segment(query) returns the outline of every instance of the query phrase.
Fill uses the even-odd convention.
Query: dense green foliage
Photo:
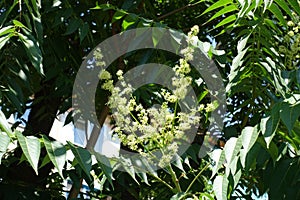
[[[63,199],[62,179],[72,179],[74,194],[84,178],[91,190],[88,196],[97,199],[109,196],[118,199],[253,199],[253,195],[260,196],[266,194],[271,199],[300,199],[300,70],[300,5],[298,0],[251,1],[215,0],[199,1],[151,1],[145,0],[129,1],[99,1],[96,5],[95,1],[51,1],[17,0],[13,2],[4,0],[0,2],[0,107],[0,199]],[[64,145],[49,138],[49,133],[57,113],[63,113],[70,109],[74,79],[84,57],[99,43],[113,35],[133,28],[150,27],[166,27],[187,33],[195,24],[200,27],[199,38],[207,48],[207,55],[215,60],[223,79],[227,96],[227,109],[224,128],[222,132],[222,140],[216,141],[215,148],[209,155],[203,158],[198,158],[198,152],[204,136],[197,137],[191,147],[168,168],[144,173],[136,173],[126,159],[117,163],[112,162],[110,167],[101,163],[111,163],[106,157],[96,155],[101,162],[92,165],[91,158],[93,153],[70,143]],[[159,63],[173,66],[178,62],[178,57],[159,50],[145,50],[122,56],[110,66],[110,71],[115,72],[119,69],[128,70],[139,64],[150,63]],[[146,107],[161,102],[160,97],[150,98],[158,89],[151,84],[146,90],[138,90],[135,95]],[[98,118],[103,118],[108,92],[99,89],[96,95]],[[208,104],[210,98],[205,84],[192,84],[201,103]],[[209,116],[204,114],[201,123],[201,132],[206,132]],[[7,119],[13,114],[18,119],[15,125],[8,124]],[[24,121],[21,117],[28,108],[31,108],[28,120]],[[71,161],[66,161],[66,151],[72,154],[76,157]],[[71,123],[73,117],[78,117],[71,112],[67,118],[66,123]],[[101,185],[100,191],[94,190],[94,180]],[[15,130],[23,121],[25,125],[24,131]],[[126,172],[117,170],[122,167]],[[12,150],[13,143],[17,147]],[[50,171],[54,167],[57,172]]]

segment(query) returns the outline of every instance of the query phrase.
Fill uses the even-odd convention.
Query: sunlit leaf
[[[38,138],[32,136],[28,136],[26,137],[21,134],[23,133],[17,132],[16,131],[16,135],[18,139],[18,141],[27,160],[30,164],[36,173],[37,175],[38,173],[38,164],[40,155],[41,147],[40,142]]]
[[[221,0],[219,1],[218,1],[212,5],[207,8],[202,14],[203,15],[218,8],[223,7],[230,3],[232,3],[232,0]]]
[[[294,17],[292,14],[291,10],[285,0],[274,0],[278,5],[278,6],[284,10],[291,18],[295,18]]]
[[[224,147],[225,157],[228,164],[230,165],[230,164],[234,159],[236,157],[242,146],[242,142],[241,138],[237,138],[233,137],[229,139],[226,143]]]
[[[275,134],[279,122],[280,116],[279,118],[279,113],[280,105],[282,104],[276,104],[272,109],[271,114],[263,118],[262,119],[260,123],[260,130],[261,130],[267,145],[268,148],[269,146],[269,145],[273,138]]]
[[[237,10],[237,9],[236,5],[231,5],[227,6],[222,9],[212,16],[206,23],[209,22],[214,19],[221,16],[231,12]]]
[[[299,15],[300,15],[300,8],[299,4],[297,0],[287,0],[288,3],[289,1],[289,3],[295,12]]]
[[[217,200],[223,200],[227,199],[227,191],[229,182],[228,181],[226,177],[222,175],[218,175],[214,180],[213,185],[213,189],[215,193]]]
[[[0,131],[0,163],[1,165],[2,156],[5,154],[10,141],[10,137],[7,134]]]
[[[246,151],[247,152],[249,151],[256,141],[259,134],[259,131],[257,130],[257,126],[253,127],[247,126],[249,127],[245,127],[242,131],[241,136],[240,136],[242,140],[242,143],[243,147]]]
[[[126,30],[132,25],[136,23],[137,16],[134,14],[129,14],[123,21],[122,25],[122,29],[125,31]]]
[[[215,28],[217,28],[232,22],[236,20],[236,15],[232,14],[234,15],[231,15],[227,17],[217,24]]]
[[[43,140],[49,157],[51,161],[54,165],[55,167],[58,171],[61,176],[62,178],[63,176],[62,171],[64,167],[66,160],[66,149],[64,145],[57,141],[50,141],[47,136],[43,135]]]
[[[1,110],[0,111],[0,130],[1,130],[3,131],[11,137],[12,137],[13,134],[9,124],[8,123],[8,122],[5,116]]]
[[[210,156],[214,163],[213,162],[212,171],[212,176],[210,177],[213,177],[218,171],[224,163],[225,161],[225,153],[224,151],[220,149],[217,149],[213,151]]]
[[[113,23],[118,20],[119,20],[124,17],[124,16],[128,14],[128,13],[123,10],[117,10],[113,16],[112,20],[112,24]]]
[[[274,14],[281,24],[287,27],[287,23],[286,20],[285,20],[283,15],[281,11],[276,4],[271,4],[271,6],[269,8],[270,11]]]

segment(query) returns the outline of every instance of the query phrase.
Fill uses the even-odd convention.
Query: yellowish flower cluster
[[[143,156],[153,161],[157,162],[160,167],[163,167],[169,163],[178,150],[180,143],[184,141],[189,142],[190,136],[186,134],[193,128],[198,127],[200,119],[198,112],[203,111],[211,112],[216,107],[212,104],[206,106],[202,105],[198,108],[192,108],[187,111],[178,111],[179,102],[185,98],[193,79],[189,75],[191,68],[188,62],[192,60],[194,50],[191,44],[195,41],[199,30],[199,26],[194,26],[188,36],[188,47],[182,50],[183,58],[180,59],[178,64],[173,68],[175,75],[172,79],[172,84],[175,89],[171,92],[165,89],[161,89],[160,93],[164,98],[164,102],[159,106],[152,107],[147,109],[141,104],[137,103],[136,99],[132,96],[134,89],[131,85],[124,80],[123,71],[120,70],[116,73],[119,85],[115,85],[111,74],[105,70],[101,70],[99,77],[103,82],[102,88],[109,91],[111,94],[108,101],[108,105],[112,111],[112,115],[115,119],[116,123],[115,131],[124,145],[128,146],[132,150],[139,152]],[[96,65],[101,67],[106,63],[102,62],[101,49],[95,52]],[[160,158],[155,157],[152,152],[159,151],[161,156]],[[175,105],[175,109],[171,109],[171,105]]]
[[[284,38],[283,44],[279,46],[279,52],[285,59],[285,64],[286,68],[292,70],[296,68],[295,63],[296,60],[299,60],[300,56],[300,18],[296,13],[292,13],[294,17],[293,21],[288,21],[287,24],[289,28],[287,31],[287,35]]]

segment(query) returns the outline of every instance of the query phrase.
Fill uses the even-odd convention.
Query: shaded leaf
[[[295,122],[298,118],[300,114],[300,104],[297,104],[291,105],[287,102],[283,102],[281,106],[280,113],[280,117],[282,121],[286,126],[287,127],[290,134],[294,126]]]
[[[163,29],[153,29],[152,34],[152,39],[154,46],[155,47],[159,42],[164,35],[166,31]]]
[[[62,35],[69,35],[73,33],[77,30],[78,30],[82,22],[80,19],[78,19],[74,18],[76,19],[71,19],[69,25],[68,24],[66,32]]]
[[[80,42],[82,42],[87,35],[89,30],[89,25],[86,23],[82,24],[79,28],[79,32]]]
[[[135,175],[135,171],[134,167],[130,158],[126,158],[122,156],[120,159],[122,166],[126,172],[130,175],[137,184],[139,184],[139,183],[136,178]]]
[[[44,74],[43,70],[43,66],[42,62],[43,58],[42,59],[42,54],[37,41],[36,40],[29,32],[25,31],[23,31],[27,34],[25,35],[21,33],[18,33],[18,35],[23,44],[24,44],[26,52],[32,64],[37,71],[42,75]]]
[[[79,165],[86,175],[90,178],[90,173],[92,166],[92,162],[91,155],[88,150],[85,149],[81,147],[77,147],[72,144],[73,143],[67,142],[77,161]]]
[[[114,180],[113,175],[113,169],[112,171],[113,167],[111,165],[110,160],[105,156],[95,152],[93,155],[95,156],[98,162],[99,167],[100,167],[107,179],[113,188],[113,185],[112,180]]]
[[[183,198],[186,194],[183,192],[179,192],[181,193],[178,193],[174,195],[169,199],[171,200],[178,200]]]

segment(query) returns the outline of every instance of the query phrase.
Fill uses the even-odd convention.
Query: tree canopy
[[[146,0],[102,1],[82,0],[74,1],[62,0],[44,1],[24,0],[0,1],[0,179],[0,199],[64,199],[64,192],[70,193],[69,198],[88,198],[101,199],[109,196],[115,199],[251,199],[258,197],[273,199],[300,199],[300,194],[300,46],[300,2],[296,0],[262,0],[252,1],[214,0],[150,1]],[[128,158],[122,157],[116,161],[95,153],[88,147],[80,147],[71,143],[63,144],[48,136],[57,114],[69,112],[64,124],[73,123],[80,117],[90,121],[96,119],[100,126],[95,128],[92,133],[99,131],[114,102],[109,98],[118,92],[106,87],[110,81],[122,80],[119,70],[125,74],[136,66],[157,63],[174,69],[181,81],[175,87],[191,85],[195,93],[200,112],[196,136],[186,150],[179,155],[174,152],[173,162],[155,170],[150,165],[144,164],[148,169],[144,172],[136,169]],[[209,126],[212,122],[212,112],[221,108],[220,104],[214,104],[213,96],[204,78],[191,64],[192,60],[186,52],[181,57],[160,49],[143,49],[127,53],[114,60],[106,70],[108,74],[100,74],[95,100],[96,113],[76,111],[72,102],[85,102],[72,94],[75,80],[81,65],[96,46],[114,35],[140,28],[161,28],[170,30],[173,42],[183,45],[179,37],[185,34],[189,38],[197,37],[200,41],[196,46],[201,49],[207,58],[213,60],[219,73],[212,71],[212,75],[219,74],[225,89],[226,99],[226,109],[223,118],[224,123],[216,138],[211,139]],[[149,110],[154,105],[161,105],[161,110],[171,121],[166,120],[163,134],[182,129],[181,123],[187,123],[189,127],[196,126],[181,112],[183,108],[177,108],[178,96],[156,84],[146,84],[133,93],[134,101],[130,115],[142,125],[144,118],[147,125],[153,122],[136,107],[140,104]],[[121,150],[147,153],[169,142],[165,135],[156,141],[151,137],[136,143],[118,129],[122,143]],[[214,146],[206,156],[200,156],[199,152],[205,141]],[[71,180],[73,185],[71,191],[64,191],[63,180]],[[152,42],[154,46],[167,41],[153,34]],[[80,191],[84,179],[91,191],[85,193]],[[12,114],[17,121],[10,125],[7,120]],[[111,44],[111,49],[119,49],[121,44]],[[73,160],[67,160],[67,152],[75,156]],[[26,110],[29,114],[27,121],[22,118]],[[79,88],[84,94],[88,94],[88,88]],[[97,157],[98,163],[92,163],[91,157]],[[116,129],[122,126],[116,122]],[[93,54],[95,59],[101,54]],[[122,98],[117,101],[121,106]],[[101,186],[96,189],[94,183]]]

